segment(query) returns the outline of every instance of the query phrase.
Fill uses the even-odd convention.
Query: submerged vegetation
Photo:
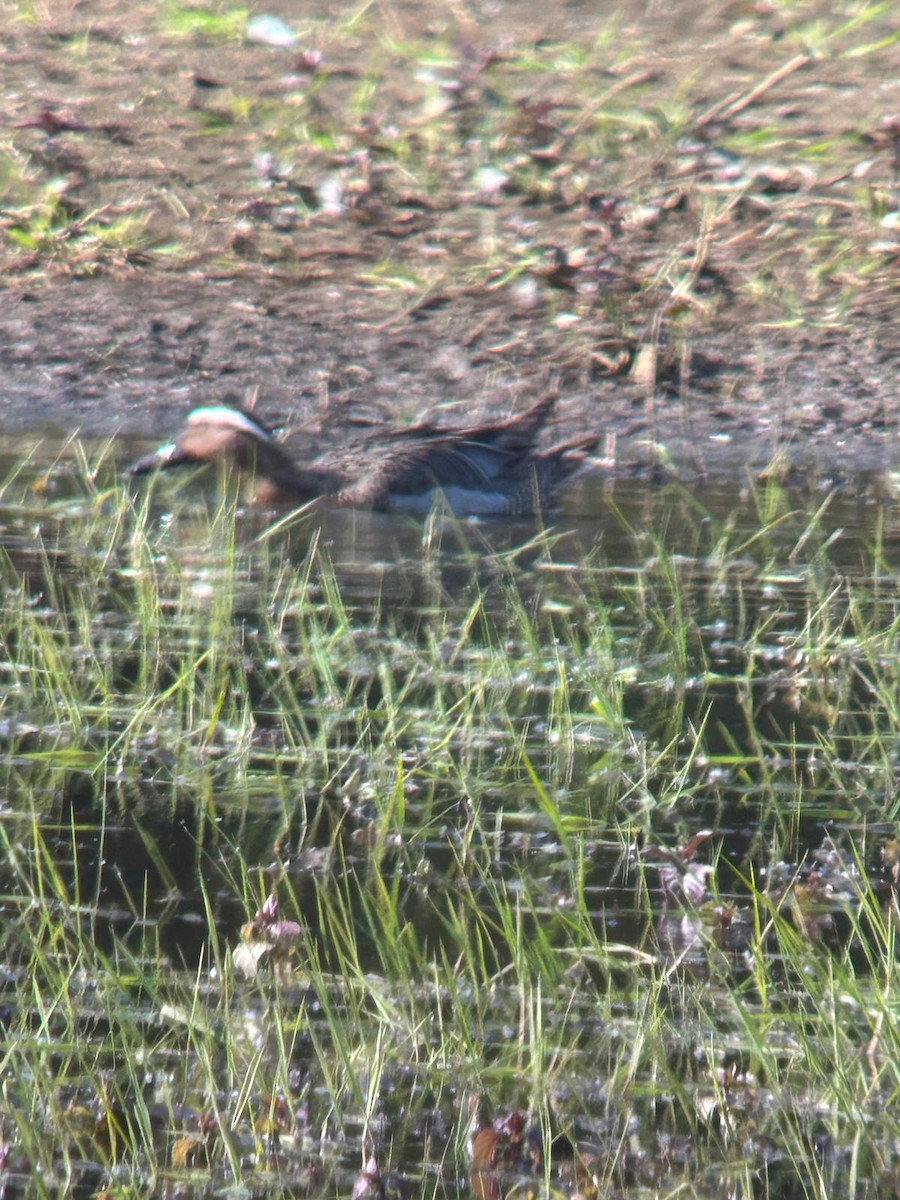
[[[310,511],[271,527],[190,490],[127,494],[98,460],[72,498],[65,467],[19,470],[4,489],[3,617],[2,1014],[5,1031],[0,1119],[5,1194],[114,1193],[365,1195],[772,1196],[880,1195],[894,1187],[897,1150],[890,1102],[899,1085],[896,1011],[898,615],[882,506],[799,505],[775,476],[744,493],[604,488],[604,525],[554,530]],[[838,527],[853,508],[858,526],[849,551]]]
[[[16,292],[0,313],[5,420],[63,420],[108,433],[111,414],[146,431],[193,404],[253,399],[325,443],[348,425],[399,424],[451,394],[462,410],[520,408],[558,382],[567,437],[602,431],[608,471],[553,528],[306,508],[271,524],[175,481],[125,488],[105,452],[73,442],[51,463],[13,443],[0,494],[0,1024],[0,1197],[471,1197],[475,1200],[882,1196],[900,1189],[897,1125],[898,695],[897,503],[888,478],[849,479],[854,462],[891,466],[900,129],[892,96],[898,30],[887,0],[696,6],[690,22],[666,5],[555,6],[363,3],[295,23],[230,2],[125,6],[0,0],[5,22],[0,257]],[[728,485],[708,482],[707,462],[726,445],[730,464],[784,456]],[[674,481],[688,464],[701,488]]]

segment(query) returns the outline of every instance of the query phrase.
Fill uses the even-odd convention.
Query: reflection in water
[[[0,517],[4,595],[3,826],[10,853],[0,868],[0,891],[23,910],[35,864],[52,861],[58,890],[101,951],[210,972],[223,950],[210,948],[210,926],[228,947],[276,886],[288,886],[308,959],[343,979],[349,951],[328,935],[329,905],[348,915],[356,971],[384,969],[384,931],[373,918],[373,894],[390,878],[390,918],[435,961],[455,958],[462,926],[481,923],[481,970],[501,981],[513,960],[502,919],[512,896],[522,936],[560,954],[559,983],[615,974],[596,946],[691,963],[699,977],[738,964],[746,935],[740,912],[754,870],[781,903],[795,862],[811,850],[798,926],[825,931],[819,910],[852,876],[838,850],[823,850],[823,824],[871,821],[885,816],[883,763],[867,755],[867,738],[887,724],[854,641],[856,627],[881,628],[895,619],[896,509],[847,492],[796,501],[776,484],[713,481],[693,489],[599,476],[578,481],[555,525],[407,517],[322,507],[284,521],[249,513],[224,522],[202,484],[138,493],[128,526],[116,491],[85,496],[84,482],[64,472],[19,476],[6,490]],[[572,919],[581,909],[596,941],[570,960]],[[825,772],[817,750],[827,738],[834,753]],[[578,1037],[600,1036],[585,1011]],[[20,968],[10,942],[7,969]]]
[[[276,757],[281,775],[304,774],[286,753],[264,668],[253,657],[261,604],[271,594],[271,559],[306,571],[312,551],[333,569],[343,603],[359,630],[358,659],[341,668],[365,675],[365,703],[376,709],[385,680],[377,678],[381,655],[397,656],[400,638],[413,645],[447,637],[477,609],[495,622],[491,637],[517,638],[518,604],[533,614],[535,632],[567,648],[573,708],[591,712],[590,678],[579,686],[581,630],[609,621],[611,668],[620,674],[624,712],[637,741],[668,743],[677,729],[704,729],[704,753],[719,759],[752,754],[754,739],[810,744],[829,712],[815,708],[815,672],[802,645],[819,595],[813,575],[841,571],[845,581],[865,569],[865,548],[877,542],[886,565],[891,547],[885,533],[885,507],[847,493],[831,496],[819,523],[781,503],[778,520],[761,521],[772,492],[720,479],[693,490],[597,475],[579,480],[555,526],[541,531],[531,522],[459,521],[438,512],[424,522],[390,514],[322,507],[287,519],[243,513],[235,523],[236,570],[227,565],[234,626],[247,641],[245,685],[256,727],[254,760],[267,781]],[[190,788],[171,806],[178,757],[147,743],[139,804],[126,778],[114,790],[129,811],[124,827],[107,826],[102,870],[84,859],[80,869],[102,871],[101,893],[117,871],[129,896],[148,868],[139,847],[155,845],[170,874],[150,889],[148,903],[166,913],[161,936],[170,953],[189,962],[198,949],[183,929],[169,936],[179,910],[176,893],[193,912],[197,869],[215,872]],[[7,803],[25,793],[51,817],[96,814],[106,790],[94,773],[113,730],[89,730],[76,768],[69,745],[53,760],[53,748],[66,743],[65,725],[24,711],[3,725],[9,745]],[[64,474],[40,489],[58,496],[45,507],[11,504],[3,513],[2,539],[11,577],[23,583],[31,605],[65,603],[64,591],[50,595],[51,581],[74,580],[103,549],[79,546],[80,502],[77,483]],[[289,846],[300,821],[305,855],[313,849],[306,835],[310,821],[318,820],[323,843],[330,846],[336,828],[321,794],[289,802],[265,792],[230,802],[219,795],[213,828],[222,846],[239,843],[265,866],[279,837]],[[218,554],[207,542],[210,516],[204,486],[179,489],[179,516],[173,521],[159,512],[161,560],[155,571],[163,589],[168,566],[179,588],[195,592],[198,617],[217,588]],[[759,839],[760,826],[745,819],[753,804],[754,780],[723,772],[705,801],[692,797],[693,827],[712,822],[734,861],[744,861]],[[107,631],[119,686],[133,686],[142,667],[132,652],[128,613],[139,601],[134,571],[113,556],[103,592],[110,611],[95,615]],[[629,886],[615,894],[619,852],[597,851],[585,881],[619,931],[640,928]],[[527,749],[537,763],[548,760],[554,664],[544,685],[532,655],[522,711]],[[565,771],[570,805],[589,789],[605,736],[585,723]],[[687,615],[682,680],[659,676],[657,662]],[[351,806],[343,817],[349,862],[366,833],[366,805]],[[410,704],[433,702],[435,682],[424,674],[404,681]],[[506,734],[488,726],[464,734],[496,755]],[[438,872],[447,869],[445,842],[424,838],[422,851]],[[460,802],[453,788],[431,797],[428,813],[452,814]],[[545,834],[538,828],[503,836],[514,863],[519,839],[533,848]],[[803,822],[814,826],[828,802],[826,790],[805,799]],[[336,721],[317,712],[313,702],[304,717],[310,738]],[[313,572],[308,583],[313,602],[328,605],[331,598]],[[277,617],[286,639],[296,618],[289,603]],[[448,677],[464,668],[469,647],[455,664],[448,649]],[[826,601],[833,606],[846,605],[845,582]],[[196,640],[197,630],[170,628],[171,637]],[[339,780],[331,780],[334,796],[346,805]],[[357,715],[347,716],[348,738]]]

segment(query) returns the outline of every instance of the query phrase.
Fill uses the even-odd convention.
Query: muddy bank
[[[258,39],[242,10],[172,5],[126,12],[104,0],[87,0],[69,11],[43,10],[10,25],[1,50],[6,196],[1,214],[0,407],[3,434],[39,430],[153,440],[166,436],[192,406],[215,401],[255,402],[266,417],[294,428],[296,441],[339,438],[347,423],[405,422],[436,410],[447,421],[516,410],[554,385],[560,392],[558,435],[597,430],[608,435],[607,453],[624,472],[671,460],[686,472],[762,468],[779,449],[824,475],[895,465],[899,410],[896,379],[900,192],[900,81],[889,67],[895,29],[878,12],[783,13],[773,6],[622,5],[613,21],[574,1],[554,21],[536,4],[369,6],[351,16],[339,5],[302,24],[289,3],[267,6],[293,39],[281,46]]]
[[[199,277],[188,280],[82,280],[8,293],[0,324],[4,432],[41,431],[152,440],[166,436],[195,404],[256,401],[262,414],[293,429],[298,455],[304,437],[339,438],[341,425],[408,421],[425,411],[440,410],[447,421],[515,410],[557,384],[559,434],[604,430],[621,470],[639,469],[666,452],[683,470],[717,472],[740,466],[763,467],[782,446],[792,459],[826,473],[892,466],[897,462],[898,407],[891,330],[873,327],[867,336],[796,334],[789,339],[735,330],[707,334],[701,347],[672,363],[660,352],[652,385],[631,376],[591,379],[591,363],[574,359],[565,341],[533,320],[479,307],[467,298],[396,320],[368,297],[351,304],[344,294],[292,288],[272,283]]]

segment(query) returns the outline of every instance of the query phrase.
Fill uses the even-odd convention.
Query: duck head
[[[183,428],[174,439],[134,462],[128,471],[133,476],[190,464],[219,464],[253,480],[254,502],[266,505],[310,499],[333,492],[340,484],[329,473],[299,469],[267,426],[253,415],[241,409],[221,405],[198,408],[190,413]]]

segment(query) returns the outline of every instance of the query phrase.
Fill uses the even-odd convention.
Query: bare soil
[[[247,39],[246,13],[221,6],[126,6],[106,0],[0,5],[3,207],[0,211],[0,393],[3,433],[44,429],[153,440],[166,435],[193,405],[226,400],[256,404],[266,417],[332,439],[344,423],[403,422],[440,408],[446,421],[516,409],[554,385],[560,389],[558,437],[590,429],[609,435],[606,449],[624,471],[669,462],[691,472],[765,465],[778,450],[826,475],[895,465],[897,455],[897,267],[900,260],[900,77],[896,31],[888,9],[855,23],[831,5],[633,3],[602,17],[593,3],[388,3],[369,6],[266,4],[298,34],[290,48]]]

